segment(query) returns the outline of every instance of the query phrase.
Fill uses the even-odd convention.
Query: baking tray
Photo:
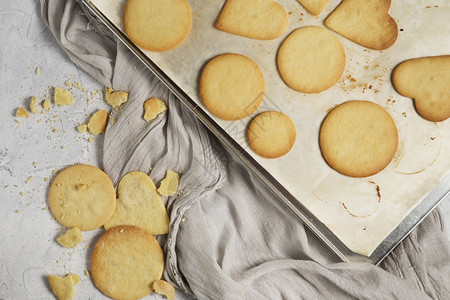
[[[283,203],[287,205],[306,225],[314,233],[341,259],[348,262],[369,262],[375,264],[379,264],[413,229],[443,200],[450,197],[450,174],[445,176],[435,188],[422,199],[418,203],[395,228],[378,246],[369,256],[361,255],[352,251],[323,223],[296,197],[289,192],[282,183],[277,180],[273,174],[267,171],[255,157],[251,155],[243,145],[230,135],[229,131],[218,123],[217,119],[211,116],[199,103],[194,100],[192,95],[185,92],[171,77],[167,75],[164,66],[158,65],[143,51],[131,42],[118,26],[107,16],[90,0],[81,0],[82,4],[87,8],[89,12],[99,20],[125,45],[134,53],[141,62],[145,65],[175,94],[226,147],[240,159],[260,178],[270,187]]]

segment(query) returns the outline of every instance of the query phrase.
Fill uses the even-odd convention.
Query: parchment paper
[[[143,52],[157,65],[205,111],[198,92],[198,81],[202,68],[211,58],[224,53],[238,53],[248,56],[260,66],[266,80],[266,94],[262,104],[255,113],[244,119],[236,121],[224,121],[210,114],[213,119],[224,129],[292,194],[335,234],[348,248],[357,253],[369,256],[410,211],[429,193],[450,170],[450,121],[435,123],[424,120],[416,113],[412,100],[401,96],[393,88],[390,79],[392,69],[399,63],[405,60],[418,57],[450,54],[450,3],[444,0],[438,1],[392,1],[390,12],[398,24],[399,35],[395,44],[387,50],[381,51],[370,50],[356,44],[336,34],[346,49],[347,63],[343,76],[335,86],[319,94],[303,94],[290,89],[282,80],[276,68],[276,56],[278,48],[287,35],[297,28],[313,25],[324,27],[323,21],[341,1],[331,0],[319,18],[309,15],[297,1],[292,0],[276,1],[284,6],[289,16],[289,26],[283,35],[275,40],[267,41],[254,40],[226,33],[215,29],[214,25],[225,0],[188,0],[191,7],[193,24],[189,36],[181,46],[163,53]],[[399,148],[391,164],[384,170],[374,176],[358,179],[347,177],[331,169],[322,158],[318,142],[319,127],[329,109],[348,100],[369,100],[379,104],[391,114],[399,131]],[[290,116],[297,128],[297,140],[292,150],[286,156],[276,159],[263,159],[251,151],[246,140],[246,128],[250,120],[258,114],[267,110],[278,110]],[[123,30],[121,18],[126,0],[91,0],[119,29]]]

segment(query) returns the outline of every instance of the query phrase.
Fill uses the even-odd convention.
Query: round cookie
[[[94,282],[98,289],[108,296],[115,299],[138,299],[144,297],[152,292],[153,281],[161,279],[164,267],[164,257],[163,252],[158,242],[150,233],[136,226],[125,225],[111,228],[101,236],[94,247],[91,259],[91,272]]]
[[[342,174],[354,177],[365,177],[373,175],[384,169],[391,161],[396,151],[398,143],[398,135],[396,126],[390,115],[380,106],[374,103],[367,101],[358,101],[354,100],[343,103],[332,110],[326,117],[321,126],[319,139],[320,147],[323,156],[327,163],[334,169]]]
[[[69,228],[77,227],[84,231],[91,230],[99,227],[109,220],[114,212],[116,203],[116,196],[114,187],[109,177],[103,171],[96,167],[90,165],[78,164],[69,167],[60,172],[55,178],[52,183],[49,190],[48,197],[49,207],[55,217],[60,223]]]
[[[283,156],[291,150],[296,140],[296,131],[295,126],[291,119],[286,115],[280,112],[274,111],[268,111],[260,114],[253,119],[250,124],[247,133],[248,141],[251,149],[259,155],[266,158],[277,158]]]
[[[211,113],[225,120],[237,120],[246,117],[255,111],[261,103],[263,99],[265,90],[265,83],[263,75],[257,64],[248,57],[238,54],[224,54],[214,58],[208,62],[202,72],[199,85],[200,95],[204,104]]]
[[[126,4],[123,16],[123,21],[124,29],[129,38],[138,46],[150,51],[161,52],[171,49],[181,44],[188,35],[191,27],[191,12],[189,4],[186,0],[128,0]]]
[[[305,93],[319,93],[333,86],[339,79],[344,71],[346,60],[345,51],[342,45],[335,35],[329,31],[323,28],[315,26],[308,26],[296,30],[289,35],[283,42],[279,49],[277,57],[277,64],[281,77],[288,86],[297,91]]]

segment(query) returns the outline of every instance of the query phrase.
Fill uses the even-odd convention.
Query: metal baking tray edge
[[[376,265],[380,264],[383,260],[437,205],[445,199],[450,197],[450,174],[446,175],[441,181],[403,220],[374,251],[369,257],[352,252],[336,236],[290,193],[268,172],[255,160],[199,106],[153,62],[89,0],[80,0],[82,4],[100,21],[156,76],[188,107],[209,130],[236,156],[244,162],[248,168],[252,171],[277,195],[279,199],[291,209],[318,238],[324,242],[326,246],[344,262],[367,262]]]

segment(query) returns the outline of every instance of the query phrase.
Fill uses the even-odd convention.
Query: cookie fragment
[[[15,116],[17,117],[24,118],[28,118],[29,116],[28,112],[24,109],[24,108],[21,107],[17,108]]]
[[[75,103],[75,99],[74,99],[69,91],[63,88],[57,87],[55,88],[54,99],[54,104],[56,105],[63,106],[70,105]]]
[[[49,275],[49,283],[52,290],[58,299],[59,300],[72,300],[74,296],[74,287],[79,281],[79,276],[75,274],[69,274],[64,277],[61,277],[53,275]]]
[[[392,81],[396,90],[403,96],[413,98],[416,110],[422,117],[429,121],[438,122],[444,121],[450,117],[450,55],[426,57],[408,60],[401,63],[394,69],[392,76]]]
[[[366,177],[376,174],[385,168],[391,161],[397,149],[398,141],[398,135],[395,123],[390,115],[379,105],[369,101],[363,101],[356,100],[343,103],[330,111],[323,122],[320,130],[319,141],[322,154],[327,163],[334,169],[342,174],[353,177]]]
[[[222,31],[254,39],[269,40],[277,38],[283,34],[288,24],[288,17],[284,7],[272,0],[227,0],[216,23],[216,28]]]
[[[87,127],[90,133],[97,135],[105,132],[106,127],[107,123],[108,113],[104,110],[99,110],[93,114],[89,121],[87,125]]]
[[[133,226],[117,226],[110,229],[102,235],[95,245],[91,259],[91,273],[94,283],[101,292],[110,297],[116,299],[139,299],[151,293],[153,288],[153,283],[161,278],[164,267],[164,259],[163,252],[157,240],[148,232],[140,228]]]
[[[65,233],[61,235],[57,238],[57,242],[66,248],[73,248],[82,241],[82,238],[80,230],[78,227],[75,227],[70,229]]]
[[[145,121],[149,122],[157,117],[158,115],[167,110],[167,108],[164,102],[155,97],[152,97],[144,102],[144,115],[143,117]]]
[[[105,95],[105,99],[109,105],[110,105],[114,108],[116,108],[120,106],[122,104],[128,101],[128,97],[129,95],[127,92],[123,91],[113,91],[113,89],[109,88],[106,91]]]
[[[164,280],[155,280],[153,284],[153,290],[157,293],[166,296],[168,300],[174,300],[175,298],[175,290],[173,286],[168,282]]]
[[[158,189],[159,194],[163,195],[164,196],[172,196],[176,194],[179,184],[179,175],[171,170],[168,170],[164,179],[161,181],[160,186]]]

